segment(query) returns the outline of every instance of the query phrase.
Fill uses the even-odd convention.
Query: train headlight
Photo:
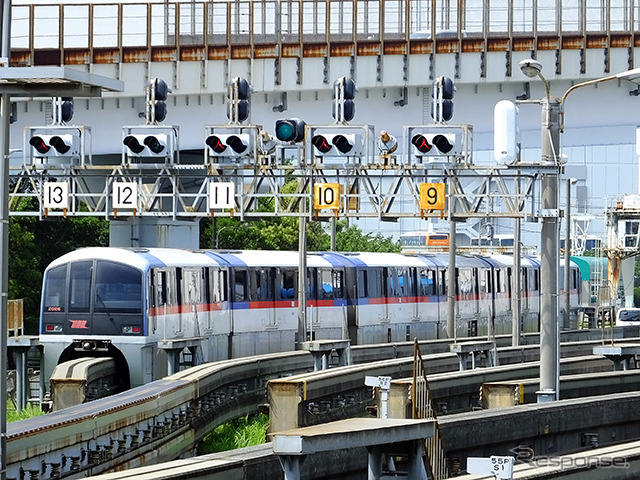
[[[141,331],[140,327],[136,326],[123,326],[123,334],[139,334],[142,332]]]
[[[62,325],[56,324],[47,324],[45,327],[46,332],[49,333],[62,333],[63,329]]]

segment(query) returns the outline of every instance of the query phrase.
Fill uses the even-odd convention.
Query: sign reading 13
[[[422,210],[445,210],[445,183],[420,183],[420,197],[419,208]]]
[[[45,182],[43,185],[43,189],[42,193],[43,197],[43,207],[47,209],[68,209],[68,182]]]
[[[112,209],[123,209],[132,210],[137,209],[137,182],[114,182],[112,192]]]
[[[340,184],[336,183],[316,183],[314,186],[314,210],[325,209],[331,209],[338,210],[340,207]]]

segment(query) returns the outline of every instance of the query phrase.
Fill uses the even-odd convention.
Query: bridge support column
[[[16,409],[19,411],[25,409],[27,403],[29,388],[29,383],[27,367],[27,354],[30,347],[15,347],[9,350],[13,350],[13,355],[16,367]]]
[[[29,401],[30,385],[28,372],[27,357],[29,350],[33,347],[43,350],[39,343],[38,337],[34,336],[17,336],[8,338],[8,353],[12,354],[16,365],[16,410],[23,410]],[[40,363],[39,367],[40,373],[40,395],[38,399],[41,402],[44,389],[44,382],[49,380],[43,378],[43,355],[41,350],[40,355]]]
[[[333,351],[337,352],[339,366],[346,366],[351,364],[350,344],[350,340],[313,340],[315,341],[303,342],[301,345],[302,350],[309,351],[314,360],[314,371],[323,370],[329,368],[329,358]]]
[[[168,375],[171,375],[179,371],[180,357],[180,353],[182,349],[166,349],[167,361]]]
[[[306,456],[283,455],[278,457],[284,472],[284,480],[300,480],[301,478],[300,470],[302,464],[306,458]]]
[[[475,357],[476,353],[483,353],[486,359],[485,362],[486,366],[493,366],[498,364],[496,346],[495,342],[465,342],[463,343],[455,343],[450,345],[450,351],[457,354],[459,361],[459,370],[463,371],[467,369],[468,359],[471,355],[472,363],[472,369],[476,369],[476,361]]]
[[[428,480],[422,454],[425,439],[434,435],[435,429],[435,420],[422,420],[358,418],[345,420],[280,432],[274,434],[273,451],[279,458],[284,471],[284,480],[300,480],[300,466],[308,454],[313,454],[360,447],[366,447],[368,454],[367,480],[379,480],[387,478],[384,474],[383,458],[391,458],[396,455],[406,457],[407,474],[404,478],[415,480]]]

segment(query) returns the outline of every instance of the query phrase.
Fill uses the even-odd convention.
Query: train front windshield
[[[141,271],[126,265],[103,260],[91,261],[75,262],[53,268],[47,272],[44,287],[42,321],[42,334],[49,334],[116,335],[123,334],[141,335],[143,331],[142,315],[143,309],[143,275]]]

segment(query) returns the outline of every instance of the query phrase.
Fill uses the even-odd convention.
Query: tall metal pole
[[[301,214],[299,218],[299,261],[298,284],[298,330],[297,347],[303,342],[307,341],[307,321],[306,316],[307,294],[306,288],[307,282],[307,278],[306,255],[307,251],[306,244],[306,196],[303,195],[301,199]]]
[[[336,218],[337,217],[333,216],[330,219],[330,251],[336,251],[337,249],[336,241],[337,235],[337,230],[336,232],[337,224]]]
[[[2,165],[0,169],[0,238],[2,254],[0,260],[1,267],[0,278],[0,451],[0,480],[6,480],[6,440],[7,431],[6,416],[7,404],[6,400],[7,352],[7,342],[8,322],[7,318],[8,278],[8,248],[9,214],[8,210],[9,202],[8,182],[9,178],[9,152],[10,96],[3,93],[0,97],[0,153],[2,160]],[[11,0],[1,0],[0,19],[1,34],[0,43],[0,61],[6,61],[8,66],[10,55]]]
[[[520,297],[521,275],[521,220],[517,217],[514,221],[514,240],[513,263],[513,268],[511,281],[512,301],[512,346],[516,346],[520,345],[521,326],[521,308]],[[519,194],[519,178],[516,182],[517,193]]]
[[[559,246],[558,219],[558,193],[559,171],[558,165],[560,142],[560,114],[562,107],[559,99],[548,96],[542,101],[542,139],[541,146],[542,164],[549,166],[548,171],[541,178],[541,209],[542,225],[541,229],[540,310],[540,390],[538,394],[538,402],[545,402],[559,399],[559,394],[557,390],[559,370],[558,365],[558,279]]]
[[[566,180],[566,189],[565,230],[564,267],[564,304],[563,329],[570,329],[570,267],[571,245],[571,186],[574,180],[570,178]]]
[[[456,224],[450,214],[449,247],[449,252],[448,254],[449,264],[447,272],[447,327],[446,329],[448,338],[457,339],[457,328],[455,314],[456,292],[455,278],[456,258]],[[454,196],[450,195],[450,209],[452,208],[453,200],[451,200]]]

